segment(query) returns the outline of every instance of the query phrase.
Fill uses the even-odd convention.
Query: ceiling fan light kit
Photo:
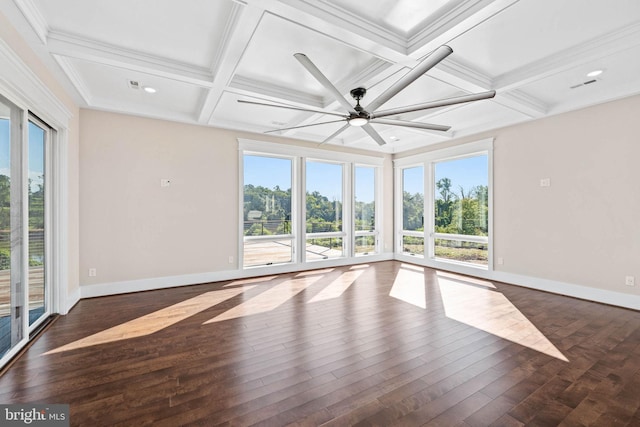
[[[329,141],[351,126],[362,128],[374,141],[381,145],[386,143],[380,135],[370,124],[377,124],[407,127],[437,131],[448,131],[450,126],[400,120],[384,118],[390,116],[492,98],[497,94],[494,90],[473,94],[465,95],[381,111],[376,110],[452,53],[450,46],[442,45],[426,57],[422,61],[373,100],[364,108],[359,103],[366,93],[366,89],[362,87],[353,88],[350,92],[351,96],[356,100],[356,106],[352,105],[307,56],[299,52],[293,55],[321,85],[332,94],[341,106],[347,110],[346,114],[309,109],[291,106],[241,100],[237,101],[250,104],[290,109],[342,117],[342,119],[266,131],[271,132],[301,128],[345,121],[346,125],[341,128],[326,139],[322,143]]]

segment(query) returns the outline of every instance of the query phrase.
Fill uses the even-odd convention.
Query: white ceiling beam
[[[270,13],[322,34],[327,37],[338,41],[355,49],[366,52],[385,60],[395,62],[406,60],[407,48],[406,39],[385,28],[368,21],[361,16],[339,7],[327,0],[246,0],[250,3],[263,5]]]
[[[211,123],[213,113],[223,93],[232,81],[237,67],[263,16],[265,11],[263,7],[255,6],[236,2],[229,20],[225,29],[225,35],[219,50],[219,54],[213,67],[214,71],[214,76],[212,85],[199,107],[198,123]]]
[[[144,73],[154,75],[204,87],[211,87],[212,74],[207,69],[123,48],[57,31],[49,31],[47,39],[47,45],[51,54],[67,57]]]

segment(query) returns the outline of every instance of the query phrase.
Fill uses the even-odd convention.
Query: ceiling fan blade
[[[444,59],[454,51],[449,46],[443,45],[434,51],[420,63],[370,103],[365,109],[371,113],[378,108],[426,72]]]
[[[237,100],[237,102],[255,105],[274,107],[295,110],[301,111],[310,112],[321,114],[330,115],[346,118],[348,117],[347,115],[319,110],[303,108],[281,104],[283,105],[278,104],[264,103],[252,101],[242,100]]]
[[[464,103],[474,101],[492,98],[495,96],[496,92],[492,90],[490,91],[466,95],[428,102],[420,104],[416,104],[411,106],[401,107],[377,112],[370,115],[371,120],[383,117],[428,109]]]
[[[338,135],[351,126],[347,123],[346,125],[342,127],[324,140],[318,145],[320,145],[324,144],[333,139]]]
[[[407,121],[388,119],[376,119],[371,121],[371,123],[378,124],[383,124],[388,125],[409,127],[446,132],[452,127],[449,126],[441,125],[424,123]]]
[[[370,124],[365,124],[365,125],[361,127],[371,138],[375,140],[376,143],[381,146],[385,145],[386,143],[384,140],[377,131],[376,132]]]
[[[324,75],[307,56],[301,53],[297,53],[293,55],[313,76],[318,82],[331,92],[337,101],[349,112],[355,113],[354,108],[340,92]]]
[[[308,127],[321,125],[326,124],[335,123],[339,122],[346,121],[346,119],[339,119],[341,120],[325,121],[327,122],[316,123],[305,125],[290,127],[286,128],[282,128],[266,131],[263,133],[270,133],[280,131],[296,129]]]

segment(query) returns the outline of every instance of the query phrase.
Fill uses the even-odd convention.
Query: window
[[[244,267],[290,263],[294,261],[294,241],[292,213],[292,159],[262,156],[258,155],[245,155],[243,169],[244,174],[243,205],[243,263]]]
[[[379,253],[384,244],[379,234],[380,208],[381,199],[378,195],[378,180],[384,158],[240,139],[242,220],[240,257],[244,268],[252,268],[284,264],[316,263],[355,257],[372,257]]]
[[[343,219],[343,165],[339,164],[316,161],[306,161],[306,232],[305,261],[334,258],[344,256],[344,236],[345,238]]]
[[[488,213],[489,209],[488,200],[488,156],[484,154],[475,156],[438,162],[434,163],[434,222],[433,227],[434,231],[432,240],[434,257],[452,261],[465,262],[480,265],[488,265]]]
[[[399,238],[396,250],[398,254],[424,258],[427,265],[441,266],[437,263],[454,263],[466,267],[489,268],[491,255],[491,184],[492,140],[488,139],[396,160],[396,217],[401,220],[396,222],[396,228]]]
[[[417,166],[402,169],[402,205],[401,251],[405,254],[424,257],[424,166]]]
[[[354,245],[354,252],[355,256],[363,256],[377,253],[378,232],[376,222],[376,168],[367,166],[356,166],[354,173],[354,228],[355,232]]]

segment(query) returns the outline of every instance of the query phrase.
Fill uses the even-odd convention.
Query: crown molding
[[[84,102],[86,106],[93,106],[92,97],[89,89],[75,67],[73,65],[71,61],[66,57],[56,55],[52,55],[71,83]]]
[[[512,90],[508,92],[502,92],[493,100],[496,102],[515,111],[519,112],[528,116],[531,118],[540,118],[546,115],[549,111],[550,107],[542,101],[520,90]]]
[[[210,70],[200,67],[161,57],[155,56],[97,41],[58,31],[52,30],[48,33],[47,44],[52,55],[57,55],[140,72],[167,78],[203,87],[211,87],[213,77]]]
[[[47,44],[47,38],[49,31],[49,27],[45,19],[38,8],[33,2],[32,0],[13,0],[14,3],[18,8],[34,31],[37,36],[43,44]]]
[[[0,76],[0,87],[11,99],[15,103],[21,107],[32,111],[51,124],[57,127],[67,128],[69,119],[74,115],[61,100],[60,101],[40,79],[22,60],[3,39],[0,39],[0,61],[3,65],[3,72]]]

